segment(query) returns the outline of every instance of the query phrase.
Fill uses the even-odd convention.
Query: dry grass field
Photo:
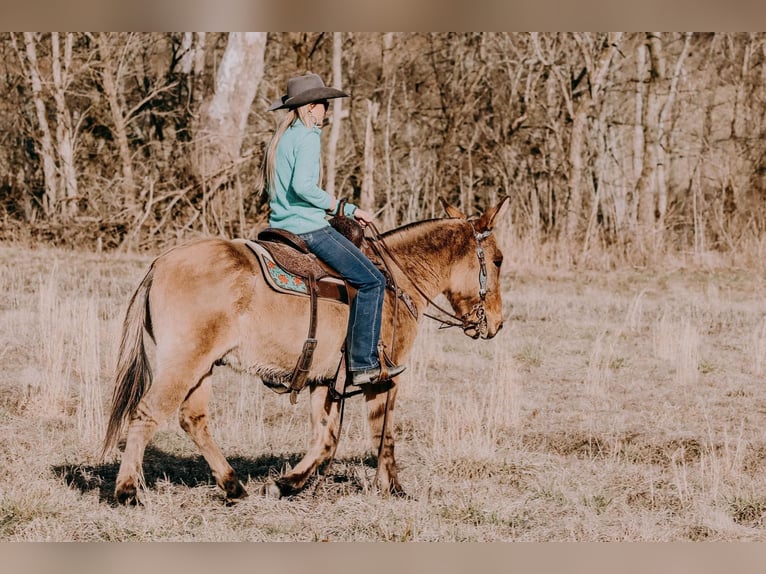
[[[313,479],[305,492],[277,501],[255,495],[258,485],[301,457],[308,440],[307,394],[294,406],[258,382],[224,369],[214,371],[213,423],[216,437],[252,496],[228,508],[195,447],[173,419],[161,429],[147,451],[145,506],[125,508],[110,502],[119,459],[98,462],[120,326],[127,300],[151,258],[0,246],[0,467],[0,541],[766,541],[766,290],[762,271],[667,263],[661,270],[567,271],[519,260],[506,247],[505,291],[506,327],[494,341],[473,341],[454,330],[439,331],[433,322],[425,321],[402,384],[395,418],[400,479],[410,498],[386,499],[372,490],[375,465],[360,398],[349,400],[337,459],[324,479]]]

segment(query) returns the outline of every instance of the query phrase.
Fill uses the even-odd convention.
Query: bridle
[[[466,331],[466,326],[476,328],[477,334],[487,333],[487,325],[486,310],[485,306],[487,290],[487,271],[485,255],[481,242],[486,239],[491,235],[491,228],[480,233],[476,232],[473,222],[469,220],[469,224],[476,242],[476,251],[480,266],[479,277],[479,293],[480,301],[474,305],[470,313],[461,318],[464,325],[463,330]],[[476,320],[472,322],[468,322],[467,316],[476,315]]]
[[[423,291],[421,287],[408,275],[399,261],[389,248],[373,223],[368,224],[373,234],[373,241],[369,243],[373,249],[379,251],[378,255],[385,261],[386,257],[392,261],[405,275],[416,290],[425,300],[429,304],[439,311],[443,316],[441,317],[424,312],[425,316],[440,323],[440,329],[459,327],[466,333],[473,329],[476,333],[475,338],[487,332],[487,319],[485,306],[487,290],[487,271],[485,253],[481,243],[491,235],[492,231],[488,230],[478,233],[474,226],[474,220],[470,219],[466,221],[471,229],[472,235],[476,242],[476,254],[480,264],[479,277],[479,300],[468,313],[458,316],[439,305]],[[381,251],[387,256],[383,258]]]

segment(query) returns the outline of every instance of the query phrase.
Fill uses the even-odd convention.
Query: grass
[[[0,353],[5,367],[0,379],[0,462],[6,473],[0,485],[0,540],[7,541],[658,541],[708,540],[745,541],[766,539],[766,443],[762,431],[766,409],[766,286],[758,272],[677,267],[671,270],[622,269],[603,273],[537,268],[511,258],[504,278],[507,325],[493,341],[472,341],[455,330],[439,331],[434,323],[424,322],[399,395],[395,420],[400,478],[410,497],[402,500],[381,497],[371,489],[375,463],[361,401],[349,401],[337,459],[324,479],[313,479],[305,491],[291,498],[272,500],[255,496],[258,485],[300,459],[308,443],[308,400],[302,395],[295,407],[254,380],[223,369],[214,371],[213,430],[220,445],[252,494],[236,507],[226,507],[205,463],[174,420],[166,422],[146,452],[144,507],[115,507],[110,500],[119,460],[98,461],[122,316],[127,299],[151,258],[140,256],[90,254],[0,246]]]

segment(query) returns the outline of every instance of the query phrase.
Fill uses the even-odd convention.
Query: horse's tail
[[[144,345],[144,328],[151,334],[151,318],[148,311],[148,297],[153,278],[154,265],[152,265],[130,300],[124,321],[117,365],[116,383],[112,399],[111,412],[101,454],[102,461],[110,449],[114,447],[121,435],[126,422],[135,411],[140,400],[151,384],[152,376],[151,366]]]

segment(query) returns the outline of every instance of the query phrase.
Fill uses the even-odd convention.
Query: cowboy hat
[[[287,94],[272,103],[268,110],[269,111],[286,108],[293,108],[310,103],[333,98],[348,97],[348,94],[338,89],[326,87],[323,81],[317,74],[310,73],[305,75],[291,78],[287,81]]]

